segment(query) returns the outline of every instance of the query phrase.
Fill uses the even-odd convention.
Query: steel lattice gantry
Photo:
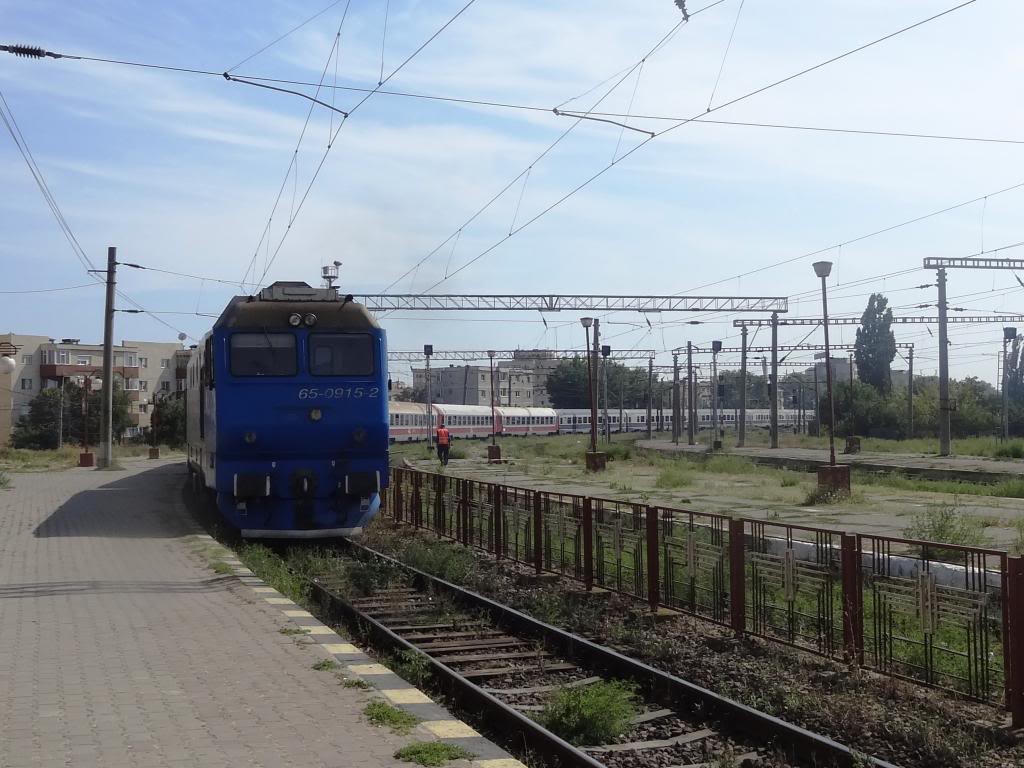
[[[797,345],[777,345],[774,350],[778,352],[813,351],[826,351],[824,344],[799,344]],[[848,344],[829,344],[829,351],[855,351],[855,345]],[[745,351],[749,353],[769,353],[773,351],[773,347],[769,346],[748,346]],[[733,353],[740,353],[744,352],[744,347],[724,347],[719,350],[720,354]],[[697,354],[713,354],[714,350],[704,347],[692,347],[692,353]],[[914,349],[914,343],[899,343],[895,345],[897,349]],[[676,353],[686,352],[687,347],[679,347],[672,351]]]
[[[1003,314],[1005,315],[977,315],[955,316],[947,318],[947,323],[968,324],[1003,323],[1024,321],[1024,315]],[[893,322],[899,324],[938,324],[940,320],[937,316],[903,316],[893,318]],[[813,326],[822,324],[821,318],[778,318],[777,322],[778,326]],[[737,319],[733,321],[733,327],[771,327],[773,321],[769,318],[758,318],[756,319]],[[835,318],[830,316],[828,325],[862,325],[861,318]]]
[[[431,355],[432,359],[439,360],[469,362],[489,359],[491,351],[495,360],[519,360],[568,359],[587,356],[587,350],[503,350],[481,351],[468,350],[458,351],[443,351],[435,350]],[[633,360],[654,358],[656,350],[612,350],[608,359],[617,360]],[[389,362],[421,362],[424,358],[423,351],[388,351]]]
[[[465,295],[443,294],[380,294],[354,296],[372,312],[403,310],[454,311],[458,310],[499,311],[534,311],[547,312],[570,311],[628,311],[645,313],[676,312],[788,312],[788,299],[784,297],[610,295]]]

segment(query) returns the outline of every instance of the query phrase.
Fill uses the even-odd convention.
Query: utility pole
[[[672,433],[672,440],[674,444],[678,444],[681,431],[681,421],[679,367],[678,353],[673,353],[673,384],[672,417],[673,422]]]
[[[647,439],[651,440],[653,436],[652,433],[652,420],[653,376],[653,358],[649,358],[649,371],[647,397]]]
[[[721,448],[719,416],[719,385],[717,371],[717,355],[722,347],[721,341],[712,341],[712,366],[711,370],[712,398],[712,438],[711,445],[713,450]]]
[[[600,342],[599,319],[595,318],[593,324],[593,347],[592,352],[594,373],[591,384],[593,388],[592,395],[592,402],[594,405],[594,410],[593,414],[594,420],[594,441],[592,451],[597,452],[596,442],[597,428],[597,405],[599,401],[599,390],[598,367],[600,360]]]
[[[849,399],[850,425],[847,432],[850,436],[856,433],[855,423],[855,404],[854,381],[854,362],[853,355],[849,354]]]
[[[605,437],[606,442],[611,442],[611,434],[608,410],[608,357],[612,351],[609,345],[603,345],[601,348],[602,357],[601,362],[603,385],[603,413]]]
[[[687,341],[687,407],[688,411],[687,420],[687,431],[688,445],[695,445],[695,392],[693,374],[693,353],[692,342]]]
[[[951,452],[949,380],[948,359],[948,339],[947,318],[948,304],[946,296],[946,268],[938,268],[937,273],[939,328],[938,326],[939,360],[939,456],[948,456]]]
[[[1002,382],[1001,380],[1002,392],[1002,436],[1004,441],[1009,440],[1008,401],[1008,342],[1016,339],[1017,330],[1016,327],[1004,327],[1003,332]]]
[[[816,427],[816,437],[820,437],[820,425],[819,402],[820,400],[818,372],[817,363],[815,362],[813,367],[814,373],[814,397],[813,410]]]
[[[104,327],[103,375],[101,438],[101,450],[98,464],[100,468],[110,468],[113,464],[113,451],[112,447],[113,437],[112,411],[113,399],[113,361],[114,309],[116,278],[116,247],[110,246],[108,250],[106,278],[106,294]]]
[[[747,386],[747,359],[748,331],[745,325],[741,327],[741,358],[740,379],[739,383],[740,391],[740,407],[738,428],[737,447],[744,447],[745,443],[746,426]]]
[[[771,316],[771,384],[769,388],[770,402],[770,421],[771,449],[779,448],[778,417],[778,314],[774,311]]]
[[[433,346],[428,344],[424,346],[424,354],[426,361],[426,366],[425,370],[427,382],[427,386],[426,393],[427,397],[426,408],[427,413],[426,417],[427,425],[428,448],[432,448],[433,442],[433,424],[432,401],[432,384],[430,366],[430,358],[433,353]]]
[[[908,437],[913,439],[914,433],[914,405],[913,398],[914,394],[913,379],[914,375],[913,364],[913,348],[910,348],[908,358],[908,390],[907,394],[908,406]]]

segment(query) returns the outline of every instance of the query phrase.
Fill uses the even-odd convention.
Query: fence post
[[[592,501],[591,497],[584,497],[583,502],[582,535],[583,539],[583,568],[585,588],[588,592],[592,590],[594,573],[593,562],[593,512]]]
[[[533,542],[534,568],[537,575],[541,574],[543,567],[543,518],[542,495],[541,491],[535,491],[533,501]]]
[[[743,519],[729,518],[730,585],[730,601],[731,625],[736,635],[742,635],[745,631],[745,588],[746,584],[745,561],[745,528]]]
[[[413,476],[412,519],[414,527],[419,528],[422,526],[422,482],[423,474],[417,473]]]
[[[500,560],[504,554],[503,527],[503,512],[502,508],[503,494],[503,486],[496,485],[491,487],[494,497],[493,505],[494,515],[494,534],[493,536],[496,558]]]
[[[1024,557],[1009,557],[1007,561],[1008,571],[1008,636],[1006,640],[1009,652],[1009,667],[1007,681],[1007,703],[1011,713],[1012,727],[1017,728],[1024,727]]]
[[[858,537],[854,535],[842,534],[840,563],[841,571],[843,622],[843,636],[846,662],[860,666],[863,662],[863,613],[862,594],[860,588],[860,566],[861,556]]]
[[[660,581],[658,508],[654,506],[646,506],[646,545],[648,589],[648,599],[651,612],[657,612],[661,600],[660,593]]]

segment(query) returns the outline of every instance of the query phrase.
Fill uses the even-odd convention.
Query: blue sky
[[[645,137],[610,125],[585,121],[485,212],[391,290],[423,291],[495,243],[501,245],[434,289],[454,293],[702,293],[793,296],[816,288],[808,257],[740,279],[735,276],[1023,182],[1024,146],[828,134],[690,123],[652,141],[513,238],[506,237],[513,221],[527,221]],[[253,257],[279,188],[285,188],[269,234],[272,254],[339,117],[316,107],[294,166],[291,162],[309,103],[297,97],[208,77],[66,60],[33,61],[1,56],[0,87],[77,238],[97,262],[112,243],[126,262],[238,281],[253,260],[259,275],[268,262],[265,246]],[[341,260],[343,288],[354,293],[383,290],[444,241],[572,124],[551,113],[464,106],[376,94],[345,123],[265,279],[316,280],[321,264]],[[713,114],[718,119],[1022,139],[1023,6],[1010,0],[981,0],[950,15]],[[680,20],[672,0],[570,0],[541,3],[478,0],[387,84],[394,90],[554,107],[633,65]],[[0,2],[0,43],[32,43],[60,52],[224,71],[326,5],[326,1],[262,3]],[[746,0],[713,103],[717,105],[957,4],[951,0],[767,2]],[[916,304],[934,303],[933,275],[920,271],[882,279],[877,276],[919,267],[924,256],[964,256],[1024,239],[1023,188],[833,251],[832,311],[859,315],[871,290],[885,291],[903,314],[932,314]],[[706,110],[740,1],[727,0],[694,18],[600,103],[608,112],[689,117]],[[0,135],[0,255],[6,291],[71,286],[88,282],[6,133]],[[388,74],[465,4],[465,0],[352,0],[341,32],[337,84],[372,88],[380,77],[385,6],[389,8],[383,70]],[[519,315],[399,313],[385,318],[393,349],[579,346],[582,332],[575,317]],[[98,339],[101,335],[101,289],[87,288],[51,294],[0,294],[0,330]],[[227,285],[124,269],[120,286],[139,302],[176,328],[198,338],[218,311],[236,290]],[[342,3],[233,72],[299,80],[335,79],[332,47],[346,2]],[[615,315],[606,329],[615,347],[664,348],[734,336],[730,316],[699,326],[680,325],[687,317]],[[950,303],[980,311],[1021,312],[1021,288],[1009,272],[953,272]],[[1001,330],[996,325],[953,329],[952,372],[994,378]],[[117,338],[174,339],[175,331],[143,315],[119,315]],[[935,370],[935,341],[922,326],[903,326],[896,336],[918,344],[918,372]],[[814,297],[792,303],[792,315],[816,314]],[[565,107],[588,108],[616,81]],[[339,91],[334,103],[347,110],[363,96]],[[798,342],[803,330],[781,332],[782,342]],[[850,327],[832,338],[852,342]]]

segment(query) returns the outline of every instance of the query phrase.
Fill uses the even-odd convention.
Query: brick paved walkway
[[[299,639],[281,634],[282,615],[232,576],[217,576],[193,554],[182,538],[196,531],[181,501],[183,468],[180,463],[129,463],[127,472],[76,471],[13,475],[13,489],[0,492],[0,768],[163,766],[328,766],[366,768],[397,764],[391,755],[405,740],[370,725],[360,716],[369,694],[341,687],[334,675],[310,669],[322,655]]]

